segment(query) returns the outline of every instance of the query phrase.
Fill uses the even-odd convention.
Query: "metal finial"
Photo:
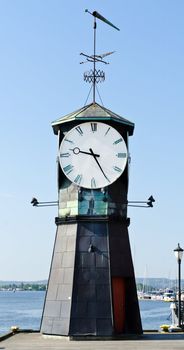
[[[93,63],[93,70],[84,73],[84,80],[93,84],[93,103],[95,103],[95,96],[96,84],[105,80],[105,74],[103,71],[99,70],[96,69],[96,63],[99,63],[110,64],[104,60],[105,57],[114,53],[116,51],[113,51],[105,53],[98,55],[96,53],[96,27],[97,29],[96,18],[97,18],[114,28],[119,31],[120,29],[114,25],[104,17],[96,11],[92,13],[87,9],[84,11],[90,14],[94,17],[94,27],[93,25],[94,33],[94,50],[93,55],[88,55],[84,53],[80,53],[80,55],[84,56],[87,60],[85,61],[80,62],[80,64],[91,62]]]

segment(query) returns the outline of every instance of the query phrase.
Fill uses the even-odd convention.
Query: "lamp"
[[[178,245],[176,249],[174,249],[174,253],[176,257],[178,264],[178,327],[181,327],[181,262],[183,254],[183,250],[180,246],[178,242]]]
[[[144,207],[146,208],[153,207],[153,202],[155,202],[155,200],[152,195],[147,199],[149,200],[145,201],[127,201],[127,205],[131,207]]]
[[[127,201],[126,204],[127,206],[132,207],[141,207],[146,208],[153,207],[153,202],[155,202],[155,200],[151,194],[147,201]],[[43,201],[39,202],[37,198],[33,197],[31,201],[31,203],[33,206],[40,207],[53,206],[57,206],[59,203],[59,201]],[[103,200],[105,203],[107,200],[106,193],[104,189],[101,190],[104,195]],[[82,194],[80,188],[79,190],[79,201],[82,201],[83,199]]]
[[[45,202],[41,201],[43,202],[38,201],[38,199],[34,197],[33,197],[31,201],[31,203],[33,206],[40,207],[52,206],[56,206],[58,205],[58,201],[43,201]]]

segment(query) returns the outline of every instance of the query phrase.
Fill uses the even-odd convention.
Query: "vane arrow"
[[[95,11],[92,13],[86,9],[85,12],[87,12],[94,16],[95,17],[101,20],[107,24],[111,26],[117,30],[120,31],[120,29],[114,25],[104,17],[96,11]]]

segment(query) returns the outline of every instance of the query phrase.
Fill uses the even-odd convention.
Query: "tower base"
[[[69,336],[73,339],[104,337],[118,338],[130,334],[142,334],[142,330],[132,261],[128,234],[127,223],[120,220],[112,220],[107,216],[95,218],[86,216],[72,218],[68,221],[61,219],[57,220],[57,229],[52,260],[48,286],[45,302],[41,327],[41,332],[45,334]]]

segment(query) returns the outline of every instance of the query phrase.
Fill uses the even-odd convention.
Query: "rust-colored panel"
[[[126,298],[125,291],[125,279],[121,277],[112,277],[112,293],[113,305],[114,325],[114,332],[117,333],[123,333],[125,329],[125,316],[126,318],[125,311],[125,296]]]

